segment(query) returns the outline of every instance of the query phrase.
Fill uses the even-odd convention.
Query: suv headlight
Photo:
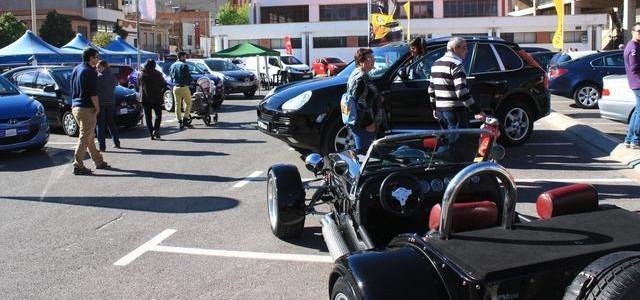
[[[292,98],[283,104],[282,107],[283,112],[292,112],[298,110],[308,102],[312,95],[312,91],[307,91],[303,93],[293,98]]]
[[[236,80],[232,77],[225,75],[224,78],[225,81],[233,81]]]
[[[45,113],[43,105],[39,104],[38,103],[37,110],[35,116],[36,117],[40,118],[41,117],[45,116]]]

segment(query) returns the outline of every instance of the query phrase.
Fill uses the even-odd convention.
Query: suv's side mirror
[[[47,85],[43,88],[43,92],[48,93],[55,93],[56,91],[55,85]]]
[[[406,67],[401,67],[398,71],[398,77],[402,80],[407,80],[409,76],[408,73],[408,72]]]
[[[341,176],[346,174],[348,171],[348,165],[346,161],[342,160],[339,160],[333,163],[333,169],[336,174]]]

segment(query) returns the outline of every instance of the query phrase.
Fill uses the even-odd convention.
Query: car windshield
[[[191,62],[187,62],[188,67],[189,65],[189,70],[191,74],[204,74],[208,72],[201,67]]]
[[[157,65],[160,66],[160,67],[162,71],[165,75],[169,75],[170,74],[169,70],[171,65],[174,63],[172,62],[158,62]]]
[[[364,168],[364,172],[375,172],[414,167],[429,168],[464,164],[465,165],[477,161],[482,161],[488,158],[478,156],[481,130],[476,129],[467,130],[447,130],[429,131],[422,133],[413,133],[397,135],[380,140],[372,146],[371,152]]]
[[[382,77],[388,70],[392,66],[400,59],[406,55],[408,51],[408,47],[401,44],[391,44],[382,47],[378,47],[372,48],[374,53],[375,61],[374,69],[369,72],[369,78],[376,79]],[[355,61],[352,61],[344,70],[336,76],[343,77],[349,77],[355,68]]]
[[[227,61],[223,60],[205,60],[206,65],[214,71],[229,71],[240,70],[240,68],[233,64]]]
[[[281,56],[280,58],[283,63],[289,65],[303,64],[295,57],[291,56]]]
[[[327,58],[325,59],[327,63],[344,63],[343,61],[338,58]]]
[[[19,94],[19,90],[12,84],[6,79],[2,76],[0,79],[0,96],[16,95]]]
[[[69,92],[71,91],[71,87],[70,85],[71,79],[72,69],[55,69],[51,71],[51,73],[55,79],[55,81],[59,84],[62,91]]]

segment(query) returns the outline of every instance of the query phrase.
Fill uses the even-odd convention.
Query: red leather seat
[[[537,198],[536,206],[538,215],[542,219],[549,219],[556,216],[579,213],[598,210],[598,194],[596,189],[590,184],[574,184],[572,185],[566,186],[550,190],[543,193]]]
[[[457,232],[480,229],[494,226],[498,224],[498,210],[496,205],[493,201],[485,201],[458,203],[454,203],[453,212],[453,218],[452,229]],[[439,225],[441,213],[441,204],[436,204],[431,208],[429,219],[429,228],[434,231],[439,229]]]

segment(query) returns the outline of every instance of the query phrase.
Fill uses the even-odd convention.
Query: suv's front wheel
[[[353,133],[349,127],[344,125],[339,118],[333,120],[328,129],[323,139],[321,152],[324,154],[341,152],[345,150],[355,148],[355,141]]]
[[[532,111],[526,104],[516,101],[507,102],[502,108],[499,109],[497,116],[501,122],[501,131],[500,142],[503,144],[512,146],[524,144],[529,138],[533,130],[533,116]]]
[[[169,112],[173,112],[174,110],[174,102],[172,90],[169,89],[165,91],[163,95],[163,101],[165,110]]]

